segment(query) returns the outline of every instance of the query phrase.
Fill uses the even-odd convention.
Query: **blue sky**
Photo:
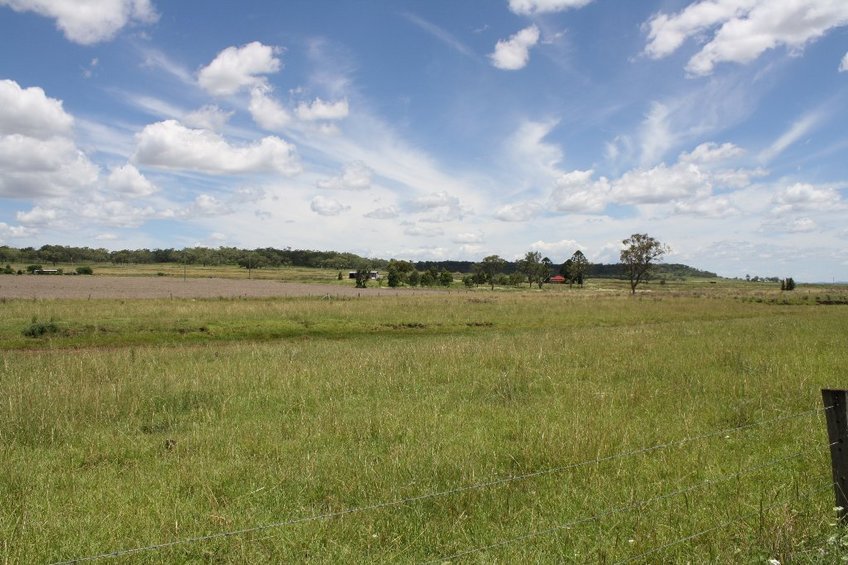
[[[194,246],[285,247],[347,251],[384,258],[477,260],[494,253],[513,260],[532,248],[560,263],[580,248],[592,262],[616,261],[622,238],[646,231],[672,248],[668,259],[730,275],[792,276],[801,281],[848,281],[848,111],[848,4],[842,0],[642,0],[546,0],[375,2],[314,1],[0,0],[0,242],[18,247],[54,243],[115,249]]]

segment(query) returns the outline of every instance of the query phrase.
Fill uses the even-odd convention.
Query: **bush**
[[[42,270],[42,265],[38,264],[34,264],[32,265],[28,265],[26,268],[26,272],[31,274],[35,272],[36,271]]]
[[[795,280],[791,277],[786,278],[780,281],[782,291],[791,291],[795,289],[796,285]]]
[[[34,321],[26,328],[21,333],[26,337],[38,338],[47,335],[55,334],[59,332],[59,327],[52,320],[48,322],[40,322]]]
[[[79,275],[93,275],[93,269],[89,266],[80,266],[76,268],[76,273]]]
[[[453,283],[453,277],[451,273],[447,271],[443,271],[440,273],[439,280],[440,284],[445,287],[450,287]]]
[[[2,271],[2,274],[15,274],[15,270],[8,264],[6,264],[6,265]]]

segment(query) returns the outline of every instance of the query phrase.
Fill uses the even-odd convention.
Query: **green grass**
[[[844,296],[839,289],[806,289],[809,297],[782,304],[779,295],[694,284],[636,297],[600,290],[461,294],[345,300],[5,301],[0,331],[0,559],[13,563],[49,562],[209,534],[395,500],[541,470],[806,411],[821,405],[820,388],[845,386],[847,308],[834,300],[816,301],[815,296]],[[647,562],[766,562],[833,563],[837,558],[830,472],[823,416],[815,413],[640,455],[400,505],[127,556],[128,562],[423,562],[552,528],[781,459],[785,461],[729,481],[469,555],[462,562],[616,562],[738,518],[738,522],[646,557]],[[52,320],[61,331],[37,338],[22,335],[33,320]]]

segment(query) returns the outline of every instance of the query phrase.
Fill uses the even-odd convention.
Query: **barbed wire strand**
[[[645,557],[664,551],[669,548],[692,540],[702,536],[728,527],[745,519],[755,517],[752,515],[744,515],[718,525],[652,549],[650,550],[617,562],[613,565],[621,565],[642,559]],[[835,483],[828,483],[822,487],[809,490],[805,494],[814,494],[833,487]],[[774,508],[784,503],[786,501],[779,501],[763,507],[761,507],[760,512]]]
[[[598,520],[605,517],[648,505],[658,501],[683,495],[698,489],[737,479],[800,457],[804,452],[799,452],[791,455],[770,461],[764,464],[739,471],[723,475],[715,479],[708,479],[681,489],[625,505],[612,508],[598,514],[564,523],[542,530],[535,531],[487,545],[466,550],[433,560],[423,562],[426,564],[439,563],[498,548],[532,538],[551,534],[555,532]]]
[[[155,544],[111,551],[52,563],[51,565],[65,565],[119,557],[149,551],[156,551],[180,545],[199,543],[216,539],[231,537],[309,522],[340,518],[348,515],[404,505],[430,499],[453,495],[473,490],[478,490],[589,466],[688,444],[705,439],[736,433],[753,428],[824,412],[834,407],[827,406],[734,427],[717,430],[668,442],[565,465],[458,487],[451,489],[429,493],[326,513],[309,515],[236,530],[221,532]]]

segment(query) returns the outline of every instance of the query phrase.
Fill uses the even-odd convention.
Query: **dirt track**
[[[0,298],[50,299],[57,298],[81,299],[189,298],[246,297],[359,296],[391,296],[415,293],[424,294],[438,291],[403,289],[375,288],[357,289],[351,286],[292,283],[269,280],[243,280],[208,278],[190,278],[185,281],[179,278],[163,277],[56,276],[12,275],[0,277]]]

